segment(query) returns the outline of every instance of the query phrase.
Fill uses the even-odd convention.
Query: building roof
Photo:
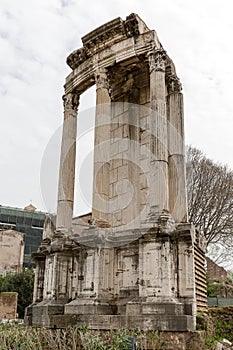
[[[27,214],[25,213],[29,212],[30,217],[32,214],[30,210],[26,209],[28,207],[22,208],[8,206],[0,205],[0,213],[6,212],[8,213],[12,213],[14,211],[18,213],[22,213]],[[37,215],[44,215],[48,213],[40,211],[38,210],[36,210],[32,212],[36,213],[34,214]],[[33,204],[32,206],[34,207]]]
[[[37,209],[34,205],[30,203],[29,205],[24,208],[24,210],[33,211],[35,211]]]

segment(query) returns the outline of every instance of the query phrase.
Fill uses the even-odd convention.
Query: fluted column
[[[170,212],[177,223],[178,222],[187,222],[187,195],[186,191],[185,168],[185,159],[184,136],[184,128],[183,105],[183,96],[181,92],[181,85],[178,78],[175,74],[172,74],[167,77],[167,86],[168,94],[167,98],[168,112],[168,128],[169,150],[169,204]]]
[[[57,211],[56,232],[67,233],[71,232],[72,226],[74,195],[75,172],[76,150],[77,122],[77,113],[79,102],[79,95],[74,92],[63,95],[64,107],[64,117],[63,130],[61,150],[60,163],[59,181],[58,190],[58,202]]]
[[[163,50],[157,50],[149,54],[150,84],[150,107],[151,109],[150,122],[151,144],[150,149],[151,153],[150,170],[151,175],[150,180],[150,215],[156,214],[155,216],[163,210],[163,209],[168,210],[168,152],[167,127],[166,104],[165,70],[166,55]]]
[[[34,303],[42,301],[43,297],[44,281],[45,263],[45,256],[38,254],[37,253],[36,262],[36,268],[35,275],[34,284],[33,301]]]
[[[109,171],[110,165],[109,161],[110,143],[110,133],[111,111],[111,100],[109,94],[109,87],[108,83],[107,70],[103,68],[98,68],[95,74],[96,88],[96,105],[95,128],[94,155],[94,171],[93,192],[92,215],[93,219],[99,219],[108,222],[108,210],[109,188]]]

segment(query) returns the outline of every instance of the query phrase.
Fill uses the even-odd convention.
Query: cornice
[[[76,68],[86,60],[91,57],[95,54],[119,42],[128,38],[136,38],[140,35],[150,30],[141,19],[138,15],[133,13],[127,16],[125,22],[119,17],[103,25],[92,31],[86,35],[82,39],[83,47],[71,53],[67,58],[67,63],[73,71]]]

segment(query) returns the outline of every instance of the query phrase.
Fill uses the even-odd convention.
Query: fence
[[[209,307],[216,306],[233,306],[233,298],[224,298],[212,297],[208,297],[207,300],[207,304]]]

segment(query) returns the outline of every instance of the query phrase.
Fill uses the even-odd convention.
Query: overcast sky
[[[155,29],[162,44],[174,62],[183,87],[185,110],[186,143],[201,149],[209,158],[233,167],[232,150],[233,110],[232,93],[233,71],[232,67],[233,57],[232,39],[233,27],[231,1],[203,0],[120,0],[114,1],[108,0],[0,0],[0,97],[1,101],[0,154],[0,205],[23,207],[31,201],[40,210],[55,211],[57,172],[56,162],[58,161],[60,149],[59,140],[59,130],[63,117],[63,108],[61,100],[65,78],[70,72],[70,68],[65,63],[67,55],[81,46],[81,37],[102,24],[118,16],[124,18],[132,12],[138,13],[151,29]],[[91,142],[91,136],[87,135],[79,149],[78,160],[85,165],[81,176],[86,182],[91,181],[91,173],[87,176],[84,169],[89,169],[87,158],[91,161],[91,154],[85,154],[87,144]],[[94,102],[94,91],[85,93],[81,100],[81,110],[92,107]],[[75,212],[80,214],[88,210],[88,203],[85,203],[78,192],[76,198]],[[92,118],[92,111],[80,113],[79,131],[87,118]],[[48,163],[45,153],[53,148],[54,162]],[[90,198],[90,183],[85,190]],[[42,159],[45,159],[42,168],[42,181],[40,177]],[[44,184],[46,176],[48,176],[48,183]]]

